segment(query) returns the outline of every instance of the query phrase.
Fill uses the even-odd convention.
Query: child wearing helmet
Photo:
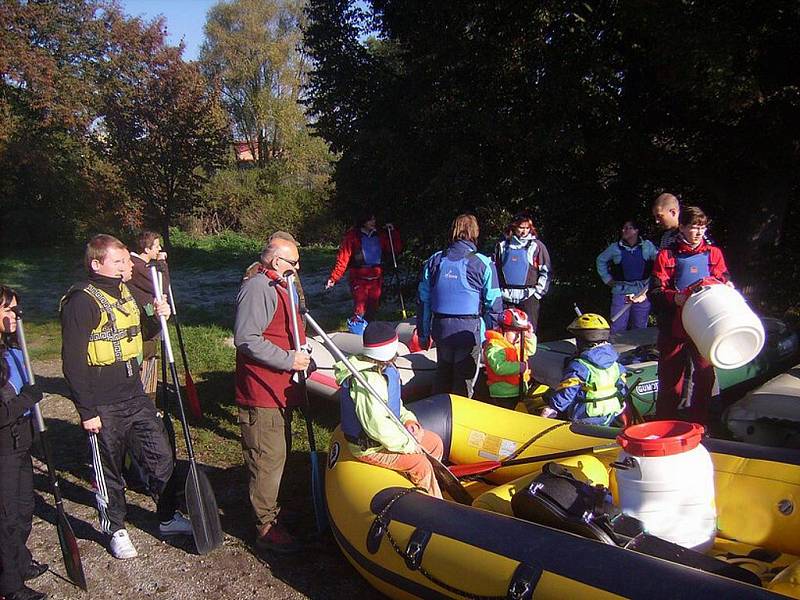
[[[528,359],[536,352],[536,337],[533,331],[533,327],[525,312],[515,307],[503,310],[497,329],[487,331],[486,341],[484,347],[484,362],[486,366],[487,382],[492,403],[508,408],[513,409],[517,401],[527,390],[531,375]]]
[[[440,460],[443,454],[443,440],[434,432],[423,429],[414,414],[403,406],[400,377],[394,362],[397,355],[398,337],[394,327],[387,323],[377,321],[367,324],[363,334],[363,353],[350,358],[351,364],[363,375],[367,382],[381,397],[377,399],[355,379],[342,361],[334,365],[336,381],[341,387],[340,405],[341,415],[341,427],[353,455],[357,460],[403,473],[415,485],[434,497],[443,498],[430,462],[420,448]],[[387,410],[392,412],[397,419],[389,418]]]
[[[610,326],[604,317],[593,313],[584,313],[573,321],[566,329],[576,337],[577,355],[567,363],[560,384],[548,394],[548,405],[540,414],[549,418],[559,416],[588,424],[609,425],[624,412],[624,399],[627,395],[626,370],[618,361],[619,355],[609,342]]]

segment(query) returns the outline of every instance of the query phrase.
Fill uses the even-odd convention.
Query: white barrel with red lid
[[[704,552],[712,548],[716,532],[716,513],[714,483],[714,467],[709,453],[700,443],[704,430],[702,425],[680,421],[656,421],[626,428],[617,438],[623,449],[614,466],[616,500],[623,512],[642,521],[646,531],[650,534],[691,549]]]
[[[735,369],[751,361],[763,348],[765,341],[765,331],[761,321],[750,308],[742,295],[731,287],[722,284],[704,285],[688,297],[682,309],[682,321],[684,328],[696,346],[700,354],[710,361],[715,367],[722,369]]]

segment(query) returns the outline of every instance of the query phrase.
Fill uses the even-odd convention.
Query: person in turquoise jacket
[[[653,243],[640,237],[640,225],[632,218],[623,223],[620,240],[609,245],[596,259],[596,270],[602,281],[612,289],[612,296],[610,312],[611,318],[611,335],[627,330],[647,327],[651,306],[646,293],[654,259],[658,251]]]
[[[541,416],[565,418],[573,421],[597,425],[610,425],[623,414],[625,407],[624,400],[628,393],[625,367],[618,362],[619,355],[609,342],[610,328],[603,316],[591,313],[585,313],[573,321],[567,329],[576,337],[577,355],[568,362],[563,373],[561,383],[547,395],[548,406],[541,411]]]
[[[440,460],[443,454],[443,440],[434,432],[423,429],[413,412],[406,409],[402,402],[400,377],[394,362],[397,355],[398,339],[395,329],[386,322],[372,322],[367,325],[363,335],[363,353],[348,360],[363,375],[367,382],[380,396],[376,398],[355,379],[344,363],[339,362],[334,365],[335,380],[341,387],[340,396],[341,428],[349,444],[350,451],[357,460],[403,473],[413,484],[434,497],[443,498],[430,462],[421,449]],[[391,418],[388,412],[392,413],[397,418]]]
[[[419,307],[417,315],[417,330],[422,347],[426,347],[431,338],[437,345],[437,370],[432,393],[453,393],[472,398],[480,372],[479,368],[482,346],[487,329],[494,328],[503,309],[496,268],[491,259],[477,251],[479,228],[475,215],[461,214],[453,221],[449,247],[432,255],[424,264],[418,289]]]

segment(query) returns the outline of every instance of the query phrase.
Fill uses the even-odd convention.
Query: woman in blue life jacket
[[[453,221],[450,247],[432,255],[425,263],[418,289],[419,307],[417,315],[417,330],[422,347],[427,347],[430,338],[437,343],[437,371],[433,389],[434,393],[454,393],[472,398],[477,379],[481,350],[487,328],[494,328],[503,309],[496,269],[491,260],[477,251],[476,243],[479,235],[478,221],[472,214],[461,214]]]
[[[524,212],[516,215],[508,226],[505,238],[497,244],[494,253],[494,261],[498,272],[504,308],[519,308],[526,313],[535,331],[537,330],[541,300],[549,290],[552,274],[549,252],[540,239],[532,217],[529,213]]]
[[[440,460],[443,454],[443,440],[435,432],[424,430],[413,413],[404,407],[401,397],[400,376],[394,364],[398,347],[398,338],[394,327],[384,322],[374,322],[367,325],[363,335],[363,354],[351,358],[350,362],[381,397],[377,398],[359,384],[345,365],[340,362],[334,366],[337,383],[341,386],[340,408],[341,412],[341,427],[354,457],[363,462],[404,473],[414,485],[435,497],[443,498],[430,462],[419,447]],[[397,419],[388,418],[387,410],[392,412]]]
[[[640,225],[634,219],[628,219],[623,223],[620,239],[607,247],[596,259],[596,270],[602,281],[612,289],[612,297],[610,311],[612,317],[611,328],[611,335],[630,329],[646,328],[652,304],[647,297],[647,288],[654,260],[658,251],[653,243],[640,237]],[[627,303],[631,306],[623,311]]]
[[[36,387],[28,385],[23,355],[16,342],[16,316],[13,310],[17,305],[17,294],[10,288],[0,285],[0,595],[7,600],[42,600],[47,596],[28,587],[24,583],[43,574],[49,567],[34,560],[26,544],[31,531],[34,508],[33,477],[31,450],[33,435],[31,409],[43,396]]]
[[[548,405],[541,412],[541,416],[565,418],[572,421],[598,425],[610,425],[624,413],[624,400],[627,395],[626,368],[618,362],[619,355],[609,342],[610,330],[608,323],[601,315],[585,313],[575,319],[566,329],[576,337],[577,354],[567,362],[560,384],[546,394]]]

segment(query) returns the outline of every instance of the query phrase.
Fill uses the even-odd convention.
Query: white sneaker
[[[159,531],[161,535],[192,535],[193,532],[191,522],[180,513],[176,511],[172,519],[167,522],[161,522],[159,526]]]
[[[110,550],[112,555],[118,559],[129,559],[137,557],[138,553],[131,541],[127,531],[124,529],[120,529],[113,534],[110,543]]]

